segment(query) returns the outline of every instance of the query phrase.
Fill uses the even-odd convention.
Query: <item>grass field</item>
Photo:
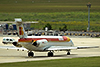
[[[100,67],[100,57],[88,57],[86,58],[77,58],[67,59],[63,59],[51,60],[37,61],[32,61],[24,62],[10,63],[6,63],[0,64],[0,67],[9,67],[7,66],[12,67]]]
[[[52,29],[60,30],[59,29],[59,28],[64,26],[66,23],[68,30],[77,31],[84,31],[82,30],[86,31],[88,24],[88,20],[87,22],[88,18],[87,17],[88,13],[86,12],[54,12],[52,13],[0,13],[0,20],[3,21],[14,21],[14,17],[15,18],[21,17],[23,20],[24,21],[39,21],[39,23],[37,24],[31,24],[31,27],[34,27],[36,29],[43,29],[44,26],[48,23],[50,23],[52,25]],[[98,12],[91,12],[90,16],[91,14],[90,21],[91,19],[90,24],[91,25],[90,30],[94,31],[98,31],[96,32],[100,31],[100,18],[99,20],[100,16],[100,13]]]
[[[13,13],[18,12],[66,12],[70,11],[68,12],[73,11],[87,11],[87,6],[85,5],[89,2],[93,3],[92,4],[91,12],[92,11],[100,11],[100,0],[1,0],[0,3],[0,12],[15,12]]]
[[[40,29],[43,29],[43,26],[48,23],[54,24],[52,26],[53,29],[57,29],[58,30],[61,25],[62,28],[64,24],[67,24],[68,28],[68,30],[78,30],[76,31],[86,30],[88,25],[87,26],[88,20],[88,9],[86,5],[89,1],[92,5],[91,7],[90,20],[91,26],[90,30],[97,31],[97,32],[100,31],[100,25],[99,27],[100,21],[100,0],[1,0],[0,3],[0,21],[14,21],[14,18],[19,18],[19,17],[23,19],[23,21],[38,21],[41,23],[36,25],[39,25],[37,26],[31,25],[32,27]],[[57,25],[56,27],[54,26]],[[41,25],[42,24],[44,25]]]

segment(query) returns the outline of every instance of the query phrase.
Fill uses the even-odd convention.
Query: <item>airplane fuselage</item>
[[[18,44],[19,43],[26,48],[31,51],[44,51],[44,49],[49,47],[52,46],[66,46],[71,47],[69,46],[74,46],[74,45],[70,38],[66,36],[27,36],[27,38],[22,38],[18,40]],[[47,41],[39,42],[42,44],[40,46],[36,46],[32,45],[32,42],[35,41],[44,40],[44,39]]]

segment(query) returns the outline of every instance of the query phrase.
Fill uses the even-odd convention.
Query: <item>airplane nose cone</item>
[[[70,38],[66,36],[67,40],[65,41],[69,42],[71,39]]]

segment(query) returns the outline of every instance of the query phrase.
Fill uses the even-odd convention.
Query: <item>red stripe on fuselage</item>
[[[32,42],[33,39],[33,41],[36,40],[34,41],[45,39],[49,42],[50,41],[57,41],[55,42],[59,41],[57,42],[63,42],[67,40],[67,37],[65,36],[63,36],[63,40],[59,40],[59,38],[23,38],[19,39],[19,42]]]

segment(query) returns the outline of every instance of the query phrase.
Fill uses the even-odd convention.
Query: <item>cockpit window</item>
[[[3,40],[5,40],[4,38]]]
[[[10,41],[13,41],[11,38]]]
[[[10,39],[5,39],[8,41]]]

